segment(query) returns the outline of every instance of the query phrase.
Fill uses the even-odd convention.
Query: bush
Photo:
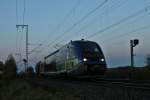
[[[150,67],[133,67],[135,68],[127,67],[121,67],[117,68],[109,68],[106,74],[106,78],[119,79],[128,79],[143,80],[150,80]]]
[[[16,62],[13,56],[11,55],[13,54],[10,54],[7,59],[5,63],[4,72],[4,78],[8,79],[12,79],[16,78],[16,74],[17,70]]]
[[[4,69],[4,65],[2,61],[0,61],[0,80],[2,77]]]

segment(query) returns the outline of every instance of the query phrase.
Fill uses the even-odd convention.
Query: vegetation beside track
[[[101,85],[91,85],[87,83],[83,84],[84,83],[78,84],[65,82],[64,84],[66,85],[62,85],[62,83],[58,83],[58,80],[56,83],[58,84],[47,84],[49,85],[48,87],[35,85],[25,80],[21,79],[16,79],[14,80],[5,81],[0,80],[0,100],[147,100],[147,98],[150,98],[149,91],[145,91],[138,89],[133,89],[115,86],[111,85],[103,87],[105,86]]]
[[[79,100],[79,98],[72,95],[66,95],[62,92],[58,91],[55,90],[55,88],[51,89],[46,89],[41,87],[35,86],[34,86],[30,84],[26,81],[22,79],[17,79],[13,80],[9,80],[9,81],[4,80],[0,80],[0,100]]]
[[[83,85],[79,84],[72,85],[71,83],[64,87],[64,86],[55,85],[55,87],[50,85],[54,85],[55,84],[49,84],[50,87],[46,88],[38,85],[30,84],[31,83],[22,79],[25,77],[36,77],[36,74],[34,73],[32,68],[28,68],[26,74],[24,73],[20,73],[18,78],[16,71],[16,66],[14,58],[10,55],[4,65],[1,61],[0,67],[1,65],[0,70],[3,70],[3,75],[1,72],[0,79],[0,100],[49,100],[115,100],[141,100],[145,100],[148,98],[150,98],[149,91],[137,90],[136,89],[122,88],[118,86],[115,87],[110,85],[109,87],[97,86],[90,86],[86,84]],[[106,78],[117,79],[126,79],[145,80],[150,80],[150,66],[145,66],[147,67],[140,67],[136,68],[126,67],[113,68],[109,69],[108,70],[106,74]]]
[[[111,79],[125,79],[140,80],[150,80],[150,66],[141,67],[137,67],[131,68],[130,66],[128,67],[123,67],[113,68],[109,68],[106,73],[106,76],[104,77]]]

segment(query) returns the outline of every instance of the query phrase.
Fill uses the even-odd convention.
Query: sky
[[[150,54],[150,45],[149,47],[150,39],[150,0],[0,0],[0,47],[1,45],[0,54],[0,60],[5,61],[10,53],[14,55],[17,61],[18,62],[25,57],[25,42],[26,36],[25,34],[26,30],[21,28],[16,29],[16,25],[21,25],[23,24],[28,25],[29,43],[29,65],[34,66],[34,64],[40,60],[45,56],[49,54],[70,41],[71,40],[79,40],[83,38],[89,40],[97,42],[101,47],[105,56],[108,67],[126,66],[130,65],[130,39],[139,39],[139,45],[134,47],[135,61],[135,66],[144,66],[146,56]]]

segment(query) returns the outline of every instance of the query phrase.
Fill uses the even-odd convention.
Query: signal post
[[[134,47],[138,45],[139,44],[139,40],[137,39],[133,39],[135,40],[130,40],[130,44],[131,54],[131,67],[134,67],[134,50],[133,52]]]
[[[19,27],[22,27],[23,30],[25,27],[26,31],[26,59],[22,60],[25,62],[25,73],[27,71],[28,63],[28,25],[16,25],[17,30]]]
[[[133,79],[132,73],[134,72],[134,55],[135,57],[134,52],[134,47],[138,45],[139,44],[139,40],[137,39],[133,39],[135,40],[130,40],[130,44],[131,56],[131,69],[129,75],[129,79]]]

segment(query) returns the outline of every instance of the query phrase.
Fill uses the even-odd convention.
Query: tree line
[[[23,77],[22,76],[24,77],[25,76],[33,76],[34,74],[34,70],[32,66],[31,68],[31,66],[26,69],[26,71],[22,71],[18,73],[17,72],[17,66],[16,61],[12,54],[11,54],[9,55],[8,55],[7,59],[4,64],[1,60],[0,63],[0,79],[3,79],[1,78],[6,79],[14,79],[19,76]]]
[[[4,64],[1,60],[0,63],[0,78],[8,79],[12,79],[16,78],[17,74],[17,67],[15,59],[12,54],[8,55],[7,59]]]

